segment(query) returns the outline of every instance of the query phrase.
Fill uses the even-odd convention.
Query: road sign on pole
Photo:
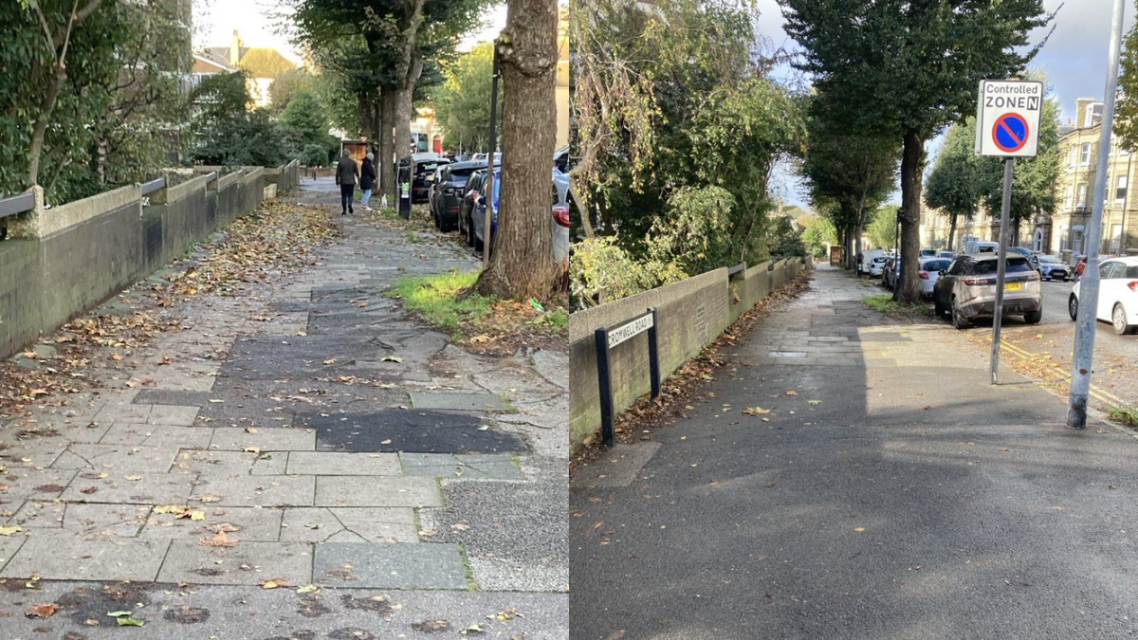
[[[990,367],[990,380],[993,385],[998,383],[999,354],[1002,334],[1003,306],[1010,219],[1011,192],[1014,174],[1014,158],[1037,156],[1039,126],[1044,96],[1043,83],[1033,81],[1012,81],[982,80],[980,85],[977,114],[976,154],[984,156],[997,156],[1005,158],[1000,235],[996,284],[996,299],[993,311],[994,318]]]
[[[1044,88],[1042,82],[1030,81],[1011,81],[983,80],[980,84],[977,114],[976,154],[985,156],[1014,157],[1033,157],[1037,154],[1039,125],[1044,97]]]

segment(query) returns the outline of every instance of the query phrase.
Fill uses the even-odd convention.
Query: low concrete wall
[[[0,242],[0,346],[0,357],[9,357],[40,336],[102,302],[185,253],[187,249],[237,217],[253,211],[263,200],[264,176],[260,169],[232,174],[223,190],[217,190],[221,181],[205,175],[167,189],[163,188],[144,199],[138,186],[127,187],[50,209],[43,208],[41,195],[36,210],[20,216],[11,229],[14,238]]]
[[[649,307],[657,310],[661,373],[665,379],[714,340],[744,311],[752,307],[789,278],[792,264],[805,269],[801,259],[756,265],[729,277],[727,268],[719,269],[679,282],[572,314],[569,325],[570,357],[570,443],[574,450],[601,427],[595,336],[596,329],[603,327],[613,328],[645,313]],[[609,353],[615,410],[619,413],[631,406],[638,398],[650,391],[647,334],[643,333],[613,348]]]
[[[276,194],[281,196],[286,195],[296,189],[299,183],[301,168],[297,159],[280,167],[265,169],[265,182],[276,186]]]

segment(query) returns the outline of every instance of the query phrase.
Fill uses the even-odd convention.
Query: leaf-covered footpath
[[[68,323],[12,359],[0,363],[0,420],[23,414],[31,403],[44,402],[61,405],[66,403],[66,395],[99,385],[97,371],[129,370],[142,364],[132,357],[134,351],[148,346],[159,334],[181,331],[184,320],[171,309],[186,299],[203,295],[238,296],[270,278],[291,273],[317,262],[316,249],[338,237],[338,229],[328,207],[290,203],[274,200],[265,202],[255,213],[239,218],[220,233],[198,246],[189,257],[159,272],[160,278],[151,278],[126,290],[106,305]],[[146,379],[135,381],[135,385],[146,384]]]

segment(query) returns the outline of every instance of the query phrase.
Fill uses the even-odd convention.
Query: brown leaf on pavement
[[[437,632],[449,630],[451,627],[449,620],[429,620],[413,624],[412,628],[420,632]]]
[[[49,618],[53,616],[61,606],[55,603],[50,603],[48,604],[35,604],[30,607],[26,613],[26,617],[31,618],[37,617],[42,618]]]
[[[203,546],[214,547],[232,547],[236,546],[241,542],[238,540],[229,539],[225,531],[220,531],[212,538],[204,538],[199,540],[199,544]]]

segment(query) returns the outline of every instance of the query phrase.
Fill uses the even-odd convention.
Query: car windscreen
[[[931,272],[936,271],[944,270],[949,267],[950,261],[948,260],[939,259],[937,260],[931,260],[927,261],[922,264],[922,270]]]
[[[1033,271],[1028,260],[1020,256],[1013,257],[1009,256],[1007,259],[1006,273],[1026,272]],[[980,275],[993,274],[997,273],[998,265],[998,260],[982,260],[976,262],[973,268],[973,274]]]
[[[887,260],[886,258],[882,257],[878,257],[873,259],[874,264],[884,264]]]
[[[1039,259],[1040,263],[1052,264],[1059,265],[1063,265],[1063,263],[1058,259],[1054,257],[1050,256],[1040,256]]]
[[[449,182],[454,183],[465,184],[473,171],[466,171],[454,170],[452,169],[449,175]]]

